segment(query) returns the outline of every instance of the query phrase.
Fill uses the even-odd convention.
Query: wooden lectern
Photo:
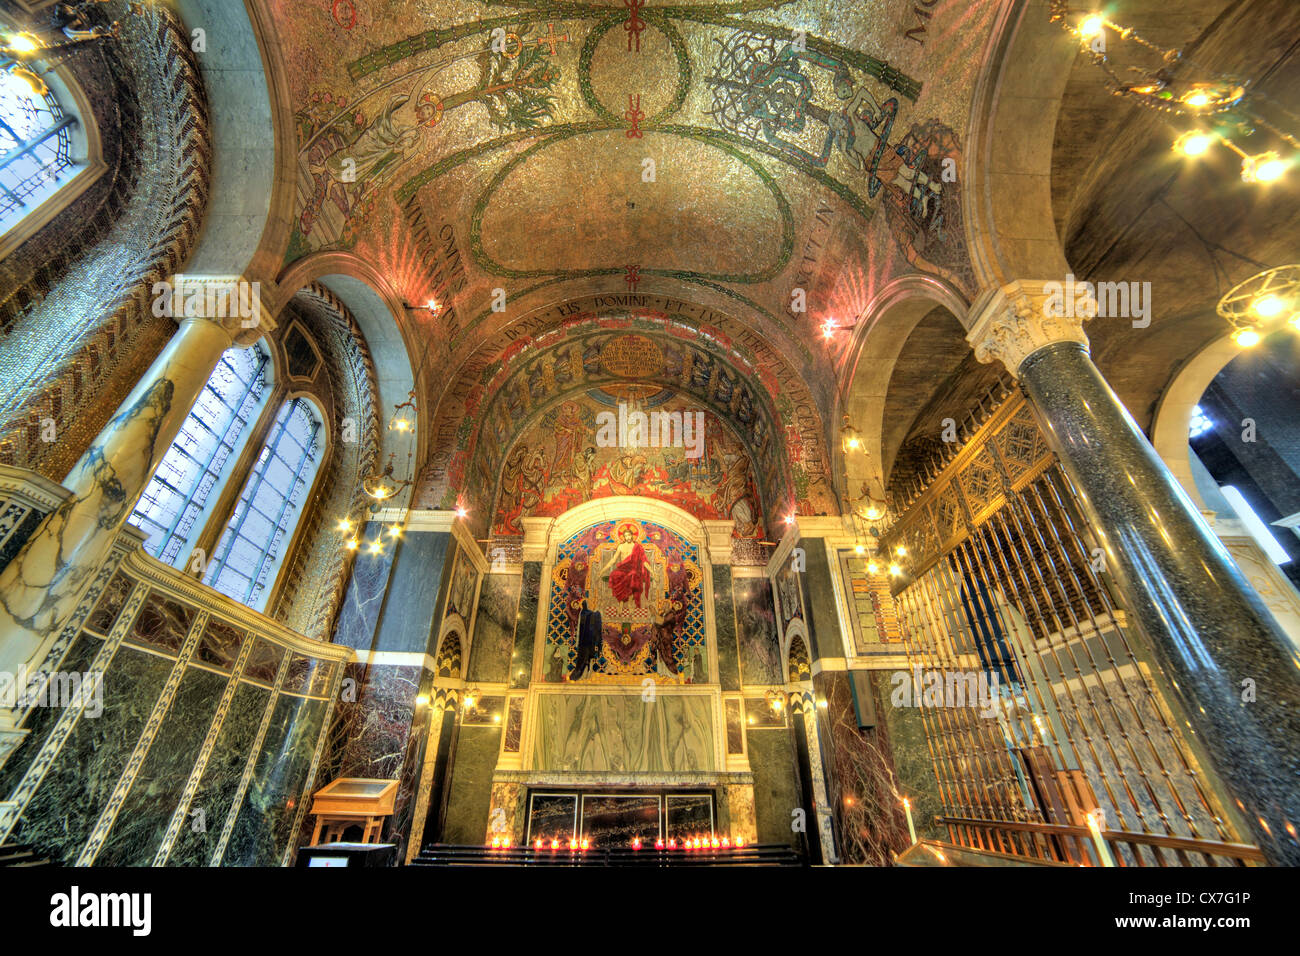
[[[317,817],[310,846],[319,845],[323,833],[325,843],[337,842],[349,826],[360,825],[364,831],[360,843],[378,843],[384,819],[393,813],[397,786],[397,780],[358,778],[339,778],[324,786],[314,794],[311,812]]]

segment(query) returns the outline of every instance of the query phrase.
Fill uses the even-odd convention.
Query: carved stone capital
[[[203,320],[218,324],[230,337],[233,345],[243,347],[251,346],[261,337],[274,331],[276,324],[270,312],[262,301],[260,283],[247,281],[241,275],[193,275],[175,274],[169,282],[155,284],[153,310],[155,315],[173,317],[177,322]]]
[[[730,564],[734,521],[730,519],[724,520],[704,520],[703,523],[707,539],[707,545],[710,559],[713,564]]]
[[[982,294],[972,309],[973,320],[967,338],[980,362],[1001,361],[1014,376],[1026,358],[1047,346],[1062,342],[1076,342],[1088,349],[1088,340],[1082,322],[1096,314],[1095,301],[1087,297],[1082,305],[1074,299],[1074,292],[1061,282],[1020,280]]]

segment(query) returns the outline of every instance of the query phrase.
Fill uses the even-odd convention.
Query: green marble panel
[[[11,793],[23,777],[31,760],[38,754],[62,712],[61,708],[49,707],[35,707],[29,713],[22,726],[29,732],[0,770],[0,799]],[[102,646],[104,641],[83,630],[73,642],[64,658],[57,667],[61,672],[85,674]]]
[[[123,647],[118,650],[104,679],[103,711],[96,719],[85,716],[79,719],[22,816],[13,836],[14,842],[29,843],[50,859],[70,864],[76,860],[99,815],[111,795],[174,665],[170,660]]]
[[[736,625],[733,601],[731,569],[728,565],[714,564],[712,570],[714,601],[714,614],[717,642],[718,678],[723,691],[736,691],[740,689],[740,678],[736,637]]]
[[[798,835],[792,829],[792,811],[801,805],[795,771],[795,757],[790,728],[750,729],[747,735],[749,762],[753,774],[757,836],[760,843],[788,844],[799,848]]]
[[[270,724],[252,777],[222,861],[223,865],[267,866],[278,865],[289,838],[301,793],[319,737],[326,702],[281,694],[275,702]]]
[[[643,701],[640,690],[631,694],[547,694],[538,696],[534,767],[549,771],[675,772],[712,771],[720,769],[715,751],[711,708],[709,698],[659,692],[652,701]]]
[[[518,617],[514,637],[514,649],[511,660],[510,688],[528,687],[532,667],[534,639],[539,609],[539,597],[541,582],[541,564],[537,562],[524,562]]]
[[[505,682],[509,677],[526,678],[530,661],[517,665],[511,674],[511,657],[514,643],[516,622],[518,617],[522,579],[520,575],[488,574],[483,579],[478,606],[467,679],[472,682]]]
[[[95,866],[149,865],[152,861],[195,763],[227,681],[223,676],[189,666],[181,681],[175,697],[108,836],[95,861]]]
[[[241,681],[236,690],[191,806],[191,817],[178,836],[168,861],[169,865],[206,866],[216,846],[237,790],[270,695],[267,689]]]
[[[491,778],[496,766],[501,731],[499,727],[469,727],[461,726],[456,740],[442,841],[453,844],[478,845],[483,843],[487,831],[491,789]]]

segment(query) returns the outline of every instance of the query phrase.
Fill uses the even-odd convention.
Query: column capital
[[[262,301],[260,283],[246,280],[242,275],[205,275],[174,274],[169,282],[155,283],[153,290],[153,311],[155,315],[173,317],[178,323],[186,321],[209,321],[219,326],[230,338],[234,346],[249,347],[262,336],[275,330],[276,322]]]
[[[734,521],[729,519],[702,520],[705,532],[707,546],[711,563],[718,564],[730,564]]]
[[[971,309],[972,322],[967,337],[980,363],[1001,361],[1014,376],[1026,358],[1047,346],[1062,342],[1077,342],[1087,350],[1089,344],[1082,322],[1096,314],[1096,304],[1089,287],[1083,284],[1075,285],[1070,276],[1066,283],[1054,281],[1021,280],[987,291],[978,298]]]

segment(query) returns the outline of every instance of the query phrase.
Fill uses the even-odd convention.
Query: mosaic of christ
[[[659,525],[628,520],[595,525],[562,546],[552,577],[552,593],[545,678],[550,681],[618,682],[650,676],[679,684],[707,680],[701,590],[701,576],[694,548]]]

